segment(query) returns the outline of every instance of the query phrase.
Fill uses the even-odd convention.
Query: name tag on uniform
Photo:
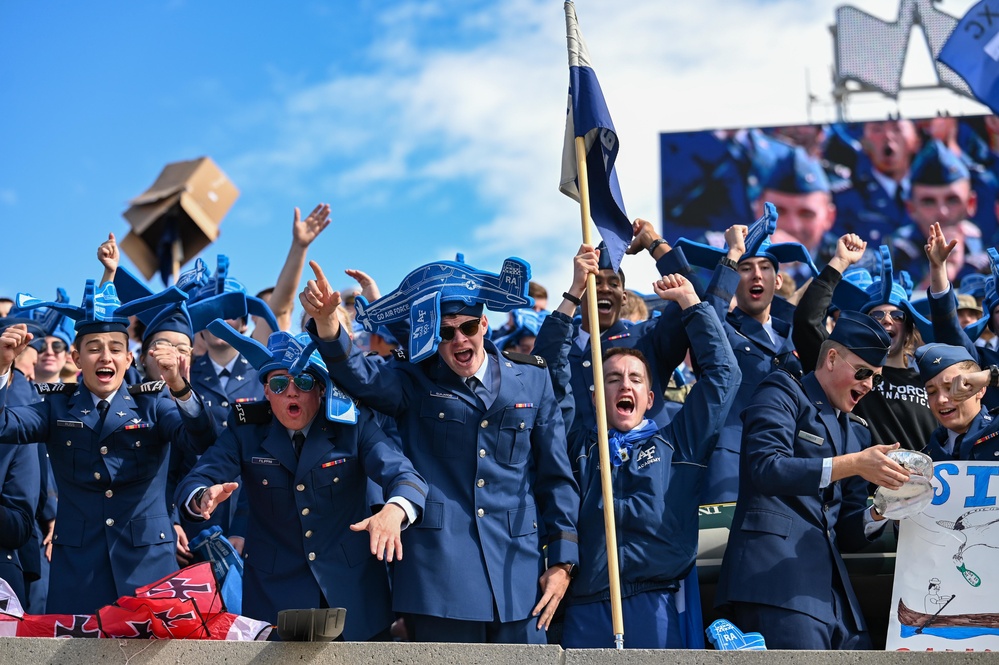
[[[824,444],[824,439],[816,435],[803,431],[799,431],[797,435],[801,440],[820,446]]]
[[[272,458],[260,457],[251,457],[251,464],[276,465],[280,465],[280,462],[276,459]]]
[[[431,391],[430,395],[433,397],[436,397],[456,400],[459,398],[457,396],[451,393]]]
[[[55,425],[62,427],[79,428],[83,428],[84,424],[80,421],[62,420],[57,420]]]

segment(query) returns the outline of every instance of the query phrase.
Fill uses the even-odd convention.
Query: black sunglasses
[[[841,355],[840,357],[853,369],[855,370],[854,378],[858,381],[862,381],[872,377],[872,386],[876,388],[882,384],[883,380],[883,376],[880,374],[869,368],[862,368],[858,369],[849,362],[846,358]]]
[[[903,322],[906,320],[906,313],[902,310],[895,310],[888,312],[879,310],[870,312],[870,316],[877,321],[882,321],[886,316],[890,316],[894,321]]]
[[[277,394],[283,393],[293,381],[298,389],[303,392],[310,392],[315,388],[316,380],[311,374],[304,373],[294,377],[286,375],[275,376],[270,378],[267,383],[272,393]]]
[[[66,344],[60,340],[54,340],[47,343],[43,341],[40,348],[39,353],[43,353],[49,348],[53,354],[65,352],[68,348]]]
[[[454,339],[457,330],[460,330],[465,337],[470,337],[477,333],[480,327],[480,319],[473,319],[460,324],[457,328],[452,326],[440,326],[440,336],[445,341],[450,341]]]

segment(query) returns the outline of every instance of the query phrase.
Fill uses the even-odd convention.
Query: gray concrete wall
[[[260,643],[168,640],[138,641],[133,640],[83,639],[0,638],[0,663],[7,665],[35,665],[46,663],[65,665],[90,665],[96,663],[139,665],[233,665],[243,663],[257,665],[284,665],[290,663],[318,663],[379,665],[391,663],[421,665],[598,665],[606,663],[625,665],[787,665],[800,662],[810,665],[905,665],[910,664],[983,665],[996,663],[996,654],[989,653],[821,652],[750,652],[614,650],[564,650],[555,646],[431,644],[386,643],[380,644],[343,643]]]

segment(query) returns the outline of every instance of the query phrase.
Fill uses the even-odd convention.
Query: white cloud
[[[516,0],[476,10],[455,2],[412,2],[394,6],[382,14],[383,36],[368,49],[376,65],[369,73],[338,76],[289,94],[280,106],[273,146],[244,155],[236,166],[249,180],[294,190],[300,172],[320,169],[339,195],[383,204],[393,187],[406,186],[448,197],[448,188],[472,186],[481,206],[492,211],[491,218],[474,220],[467,236],[441,238],[433,249],[402,267],[394,256],[382,269],[399,277],[419,263],[464,251],[470,262],[497,269],[501,258],[516,253],[532,263],[535,277],[557,295],[569,282],[571,257],[581,238],[578,209],[557,191],[568,74],[561,7],[549,1]],[[837,2],[701,0],[695,3],[664,3],[659,0],[632,0],[628,2],[580,3],[576,10],[620,137],[619,175],[629,214],[659,222],[659,131],[806,122],[806,72],[813,92],[828,101],[833,48],[829,29]],[[858,102],[852,107],[858,116],[877,117],[900,108],[905,114],[926,113],[926,94],[897,102]],[[439,24],[447,15],[456,15],[462,34],[481,35],[484,41],[434,42],[420,27]],[[625,260],[630,284],[647,291],[654,272],[647,258]],[[954,95],[939,95],[928,103],[974,111],[979,107],[956,104]],[[853,4],[893,20],[895,11],[884,14],[884,2],[858,1]],[[814,120],[832,120],[833,108],[828,104],[816,108]],[[946,2],[942,8],[959,16],[970,3]]]

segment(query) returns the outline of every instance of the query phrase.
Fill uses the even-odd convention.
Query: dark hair
[[[645,368],[647,380],[651,383],[653,374],[651,367],[647,359],[642,352],[634,348],[626,347],[613,347],[604,352],[603,357],[603,362],[605,365],[607,361],[616,356],[627,356],[634,357],[640,360]]]
[[[533,298],[547,298],[548,296],[547,290],[541,285],[534,281],[530,281],[529,284],[528,295]]]

